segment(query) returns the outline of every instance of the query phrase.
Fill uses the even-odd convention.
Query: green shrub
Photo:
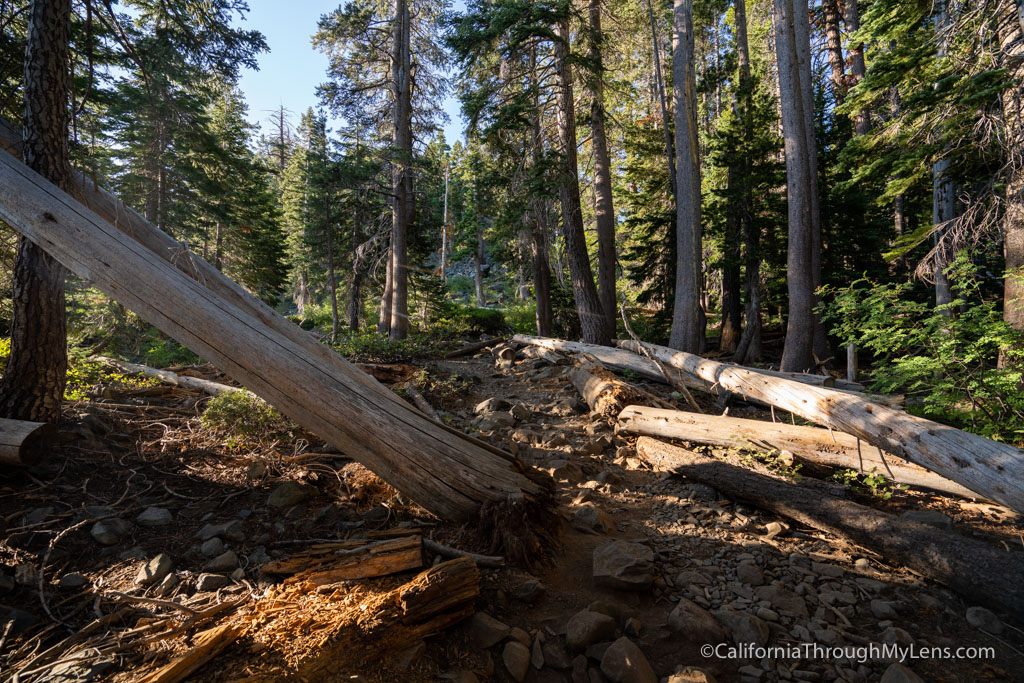
[[[76,347],[71,347],[68,352],[68,362],[64,399],[70,401],[88,400],[87,390],[102,382],[111,385],[132,388],[155,386],[160,382],[151,378],[114,373],[103,363],[89,359],[86,350]],[[0,343],[0,373],[4,372],[11,350],[11,338],[1,338]]]
[[[405,362],[420,358],[436,357],[445,353],[458,345],[457,339],[444,324],[432,325],[428,332],[411,333],[406,340],[392,340],[371,329],[339,336],[333,347],[349,360],[361,362],[377,362],[382,363]]]
[[[527,334],[531,335],[536,334],[536,302],[532,300],[528,301],[518,301],[505,309],[505,318],[507,326],[515,334]]]
[[[258,441],[263,438],[284,432],[289,429],[289,423],[273,407],[251,393],[242,391],[233,391],[220,394],[209,401],[201,417],[201,423],[205,427],[230,437],[226,442],[228,446],[239,447],[250,441]]]
[[[187,365],[199,363],[200,359],[196,354],[172,339],[168,338],[158,338],[145,342],[141,350],[142,362],[153,367],[162,368],[177,365]]]

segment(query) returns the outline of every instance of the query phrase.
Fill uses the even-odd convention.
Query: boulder
[[[596,583],[606,587],[623,590],[647,590],[653,582],[653,552],[650,547],[637,543],[619,540],[607,542],[597,547],[593,553],[593,575]]]
[[[478,648],[485,649],[489,648],[505,639],[510,634],[510,627],[502,622],[483,612],[477,612],[469,619],[467,623],[473,642]]]
[[[506,669],[515,681],[522,682],[528,673],[531,661],[531,653],[528,647],[517,641],[509,641],[505,646],[502,653],[502,660]]]
[[[577,507],[573,515],[573,524],[577,527],[589,531],[594,531],[604,533],[609,533],[615,530],[615,524],[611,516],[592,502],[585,502]]]
[[[598,642],[610,640],[615,636],[616,624],[614,619],[608,615],[588,610],[584,610],[577,613],[569,620],[566,630],[567,643],[570,651],[576,652],[581,651]]]
[[[608,647],[601,660],[601,672],[608,678],[611,683],[658,683],[658,678],[644,654],[636,644],[626,637],[621,637]]]
[[[750,643],[762,647],[767,645],[770,637],[770,631],[766,623],[754,615],[728,607],[716,610],[713,614],[715,618],[726,630],[735,644]]]
[[[149,586],[163,580],[171,571],[173,562],[168,554],[164,553],[160,553],[145,564],[139,570],[135,579],[136,584],[142,586]]]
[[[968,623],[972,626],[995,635],[1000,635],[1005,628],[999,617],[989,610],[980,606],[975,606],[967,609],[965,617]]]
[[[695,603],[685,598],[680,598],[679,602],[669,615],[668,624],[670,629],[684,637],[688,642],[714,645],[727,641],[726,632],[712,614]]]

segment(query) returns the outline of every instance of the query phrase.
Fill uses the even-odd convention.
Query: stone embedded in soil
[[[180,578],[176,574],[170,573],[155,587],[154,594],[158,597],[168,597],[180,582]]]
[[[601,660],[601,672],[613,683],[658,683],[658,678],[647,659],[639,647],[628,638],[621,637],[608,647]]]
[[[139,526],[148,527],[156,527],[169,525],[173,523],[173,516],[170,511],[165,508],[155,507],[149,507],[139,514],[135,521]]]
[[[881,599],[872,599],[870,603],[870,609],[874,617],[881,620],[894,619],[897,615],[892,603]]]
[[[545,666],[558,670],[566,670],[572,667],[572,661],[565,646],[559,640],[551,639],[544,639],[541,646]]]
[[[616,630],[616,621],[608,615],[588,610],[583,610],[571,617],[567,625],[566,632],[567,645],[570,651],[578,652],[596,643],[612,639]]]
[[[532,640],[529,634],[524,629],[517,627],[512,627],[509,632],[508,639],[519,642],[528,647],[530,646]]]
[[[536,602],[542,598],[546,592],[546,587],[541,581],[534,579],[527,579],[515,587],[512,591],[512,597],[517,600],[531,604]]]
[[[880,679],[880,683],[924,683],[922,679],[909,668],[903,664],[897,662],[890,665],[886,670]]]
[[[477,404],[474,409],[474,413],[478,415],[489,413],[504,411],[509,411],[512,407],[511,403],[506,400],[497,397],[493,397]]]
[[[312,497],[318,491],[315,487],[295,481],[290,480],[282,483],[275,487],[268,497],[267,502],[268,506],[272,508],[282,508],[296,505]]]
[[[236,542],[242,542],[246,540],[246,536],[243,524],[240,520],[232,520],[219,524],[206,524],[196,533],[196,537],[201,541],[206,541],[216,536]]]
[[[225,550],[225,546],[222,540],[219,537],[215,536],[203,542],[200,547],[200,553],[205,557],[211,558],[222,554]]]
[[[1004,630],[1004,626],[999,617],[989,610],[982,607],[975,606],[967,609],[966,614],[966,619],[969,624],[974,627],[988,632],[998,636]]]
[[[953,523],[950,517],[944,514],[934,510],[923,509],[921,510],[912,510],[902,513],[899,518],[920,523],[944,530],[953,530]]]
[[[567,417],[583,413],[588,409],[587,405],[578,399],[564,399],[556,402],[551,408],[549,412],[556,416],[563,417]]]
[[[502,653],[502,660],[506,669],[515,681],[521,682],[525,679],[530,666],[531,654],[528,647],[517,641],[509,641],[505,646]]]
[[[468,620],[468,627],[475,645],[483,650],[489,648],[505,639],[510,633],[510,627],[502,622],[485,613],[477,612]]]
[[[97,521],[93,526],[90,533],[95,540],[102,545],[111,546],[116,544],[131,531],[132,525],[125,520],[119,518]]]
[[[668,617],[668,624],[670,629],[682,635],[688,642],[714,645],[726,641],[726,633],[722,626],[711,613],[695,603],[685,598],[680,598],[679,602]]]
[[[842,578],[844,575],[844,570],[838,566],[826,563],[812,562],[811,567],[812,571],[816,574],[828,578]]]
[[[758,683],[763,680],[764,670],[758,667],[751,665],[745,665],[738,668],[741,683]]]
[[[773,609],[783,615],[793,617],[809,617],[806,601],[794,592],[778,584],[773,584],[756,588],[755,593],[758,600],[765,600],[771,603]]]
[[[89,584],[89,579],[81,574],[72,572],[62,576],[58,583],[58,587],[65,589],[76,589],[81,588]]]
[[[161,581],[168,575],[172,568],[173,562],[169,555],[165,553],[161,553],[150,560],[141,567],[138,572],[135,579],[136,584],[142,586],[148,586]]]
[[[738,565],[736,570],[737,574],[737,580],[744,584],[748,584],[752,586],[761,586],[764,582],[764,576],[761,570],[753,560],[744,560]]]
[[[668,679],[667,683],[717,683],[716,679],[709,673],[704,670],[697,667],[686,667],[678,670],[671,676]]]
[[[228,550],[214,558],[204,565],[203,570],[210,572],[223,572],[230,571],[236,568],[238,564],[238,557],[234,551]]]
[[[229,579],[221,574],[204,573],[199,575],[196,585],[196,590],[200,592],[214,591],[228,584]]]
[[[593,553],[593,576],[598,585],[621,590],[646,590],[653,584],[653,563],[654,557],[652,549],[645,545],[628,541],[614,540],[598,546]]]
[[[402,671],[408,670],[415,662],[426,650],[426,641],[420,640],[395,655],[391,662],[396,668]]]
[[[738,644],[751,643],[762,647],[767,645],[770,637],[770,631],[766,623],[754,615],[728,607],[714,611],[713,615],[729,634],[733,642]]]
[[[578,506],[575,511],[573,517],[573,522],[576,527],[591,531],[595,531],[605,533],[609,533],[615,530],[615,524],[611,516],[592,502],[587,502]]]

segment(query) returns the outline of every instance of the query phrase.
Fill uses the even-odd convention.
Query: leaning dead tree
[[[6,152],[0,152],[0,217],[71,270],[205,358],[298,423],[361,462],[401,492],[441,517],[459,520],[476,519],[486,507],[490,521],[501,517],[499,510],[507,506],[518,508],[517,518],[545,510],[551,487],[550,480],[500,450],[466,437],[427,418],[370,377],[324,347],[193,254],[103,192],[96,203],[106,202],[109,222],[39,176]],[[76,189],[97,196],[82,176]],[[528,547],[539,539],[528,539],[522,552],[540,549]]]
[[[731,366],[695,355],[645,343],[645,348],[656,358],[684,375],[717,385],[723,389],[779,408],[821,425],[847,433],[956,482],[983,497],[1003,504],[1018,512],[1024,511],[1024,455],[1020,449],[897,410],[851,393],[803,384],[784,378],[767,375],[738,366]],[[618,342],[621,348],[639,350],[637,342]]]

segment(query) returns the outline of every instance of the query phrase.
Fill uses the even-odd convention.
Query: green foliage
[[[504,334],[506,330],[505,314],[502,310],[450,304],[445,312],[445,318],[456,326],[463,326],[467,333],[485,334],[496,336]]]
[[[847,468],[842,469],[833,475],[832,479],[840,482],[852,489],[885,500],[889,500],[895,492],[905,489],[905,485],[896,483],[880,473],[873,467],[870,471],[862,474],[853,469]]]
[[[962,253],[946,271],[954,289],[954,302],[941,308],[911,297],[912,284],[879,284],[862,278],[846,288],[826,290],[832,301],[822,312],[840,338],[875,356],[869,375],[872,389],[885,393],[902,392],[908,394],[908,409],[924,416],[949,423],[987,437],[1016,444],[1024,443],[1024,387],[1021,367],[1024,360],[1024,335],[1004,322],[996,297],[984,296],[978,268]]]
[[[411,333],[405,340],[392,340],[379,334],[374,330],[365,330],[361,332],[340,335],[334,345],[335,349],[349,360],[363,362],[379,362],[383,363],[406,362],[423,358],[436,357],[456,347],[460,343],[457,336],[452,334],[451,330],[439,324],[426,333]]]
[[[177,365],[188,365],[200,362],[199,356],[170,338],[160,337],[149,341],[144,344],[141,354],[144,364],[159,368]]]
[[[250,393],[241,391],[233,391],[220,394],[209,401],[201,417],[201,422],[204,427],[227,436],[226,445],[231,448],[240,448],[249,443],[258,442],[265,438],[288,431],[289,423],[274,408],[258,397]]]
[[[745,452],[740,456],[741,463],[751,467],[760,465],[779,475],[799,482],[801,476],[799,472],[802,466],[800,463],[794,463],[792,459],[784,457],[777,451],[759,451]]]

